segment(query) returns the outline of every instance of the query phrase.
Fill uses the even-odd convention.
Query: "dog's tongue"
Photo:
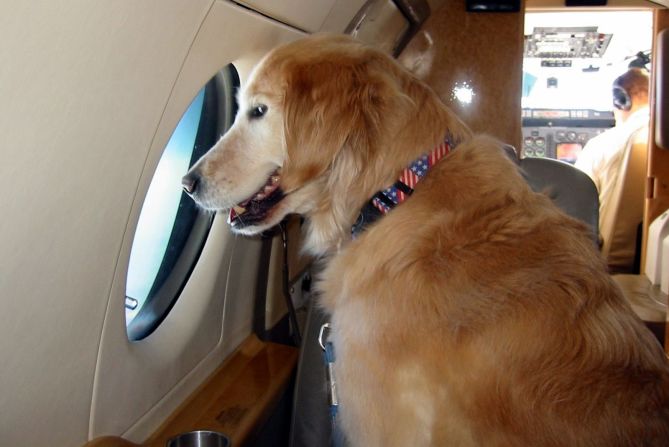
[[[234,227],[240,224],[243,226],[262,220],[266,215],[270,208],[283,198],[283,194],[279,187],[279,180],[280,176],[278,168],[268,179],[265,185],[250,198],[232,207],[229,212],[228,220],[228,224]],[[244,221],[240,218],[244,215]]]
[[[230,209],[228,219],[228,224],[233,225],[234,225],[236,220],[238,217],[246,212],[246,208],[245,208],[240,205],[236,205]]]

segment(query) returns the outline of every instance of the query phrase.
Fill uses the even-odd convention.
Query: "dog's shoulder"
[[[547,197],[533,192],[519,173],[518,167],[506,154],[501,143],[490,137],[480,136],[463,142],[429,172],[424,181],[418,184],[411,198],[366,230],[359,239],[351,243],[333,258],[327,273],[333,278],[347,278],[346,283],[358,289],[343,294],[371,295],[392,294],[405,289],[408,297],[412,290],[423,290],[426,296],[452,295],[462,291],[481,290],[482,284],[501,289],[520,286],[523,281],[532,282],[531,276],[537,265],[544,265],[547,270],[566,262],[580,263],[585,259],[594,266],[602,263],[594,252],[586,227],[558,210]],[[333,293],[334,298],[342,293]]]

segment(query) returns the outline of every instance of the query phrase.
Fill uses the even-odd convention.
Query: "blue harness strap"
[[[339,404],[337,392],[337,386],[334,369],[336,357],[333,344],[329,339],[328,335],[331,327],[329,323],[325,323],[321,327],[319,334],[318,341],[323,351],[323,355],[326,371],[326,378],[328,390],[328,399],[332,431],[331,445],[334,447],[342,447],[345,445],[342,431],[338,430],[337,421],[337,417],[339,409]]]
[[[334,369],[335,357],[333,344],[330,342],[325,343],[324,358],[326,365],[327,380],[329,388],[329,401],[331,417],[336,418],[339,403],[336,391],[336,382],[334,374]]]

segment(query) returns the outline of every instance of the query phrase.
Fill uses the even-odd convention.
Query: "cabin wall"
[[[661,148],[655,144],[655,130],[658,125],[654,111],[656,98],[655,83],[658,67],[654,64],[651,82],[651,117],[649,134],[648,171],[649,182],[646,191],[646,201],[644,211],[644,220],[643,245],[645,249],[648,235],[648,228],[653,221],[669,208],[669,150]],[[669,28],[669,10],[663,9],[655,12],[654,31],[655,36],[660,32]],[[669,324],[666,325],[665,350],[669,355]],[[645,261],[645,251],[642,260]]]
[[[128,440],[139,441],[145,439],[208,374],[226,358],[251,332],[256,279],[261,248],[259,239],[233,237],[223,216],[217,216],[204,249],[192,275],[175,306],[160,327],[146,339],[133,343],[126,341],[123,308],[112,305],[123,297],[132,237],[124,237],[120,256],[121,262],[114,279],[102,337],[91,413],[90,438],[111,434],[123,434]],[[177,78],[149,154],[149,164],[140,181],[139,197],[144,197],[156,165],[176,123],[194,96],[213,74],[231,62],[236,66],[243,84],[257,60],[273,46],[299,37],[303,34],[225,2],[215,2],[201,24]],[[133,235],[142,203],[140,199],[133,204],[127,235]],[[117,408],[125,408],[120,414]]]
[[[452,0],[432,13],[423,28],[402,53],[400,60],[403,64],[431,86],[446,104],[475,132],[489,134],[520,149],[521,141],[521,108],[524,14],[523,7],[518,13],[471,13],[466,11],[465,0]],[[454,98],[455,87],[470,87],[473,94],[471,104],[463,103]]]
[[[0,222],[0,298],[4,323],[0,327],[0,409],[0,446],[80,445],[87,439],[96,362],[112,278],[117,267],[119,251],[138,182],[155,131],[180,68],[201,22],[212,4],[212,0],[120,2],[90,2],[85,0],[64,2],[0,2],[0,107],[2,218]]]
[[[649,163],[648,176],[653,180],[650,184],[653,190],[647,191],[646,212],[644,221],[648,226],[656,218],[669,208],[669,150],[661,148],[655,144],[654,134],[656,126],[660,125],[656,120],[655,114],[651,112],[650,134],[649,143]],[[655,15],[654,30],[655,35],[661,31],[669,28],[669,10],[664,9],[656,11]],[[652,82],[654,90],[654,85],[657,67],[654,66]],[[655,95],[653,93],[651,107],[655,108]]]

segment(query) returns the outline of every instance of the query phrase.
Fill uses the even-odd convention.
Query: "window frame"
[[[190,277],[204,248],[215,214],[198,207],[188,195],[182,192],[176,217],[162,261],[152,285],[142,306],[130,323],[126,322],[126,331],[129,340],[135,342],[144,339],[156,330],[165,319],[178,300]],[[228,64],[210,79],[204,87],[205,92],[202,109],[189,166],[191,166],[214,145],[223,134],[231,127],[237,112],[236,92],[240,84],[239,76],[233,64]],[[126,300],[134,300],[126,294]]]

